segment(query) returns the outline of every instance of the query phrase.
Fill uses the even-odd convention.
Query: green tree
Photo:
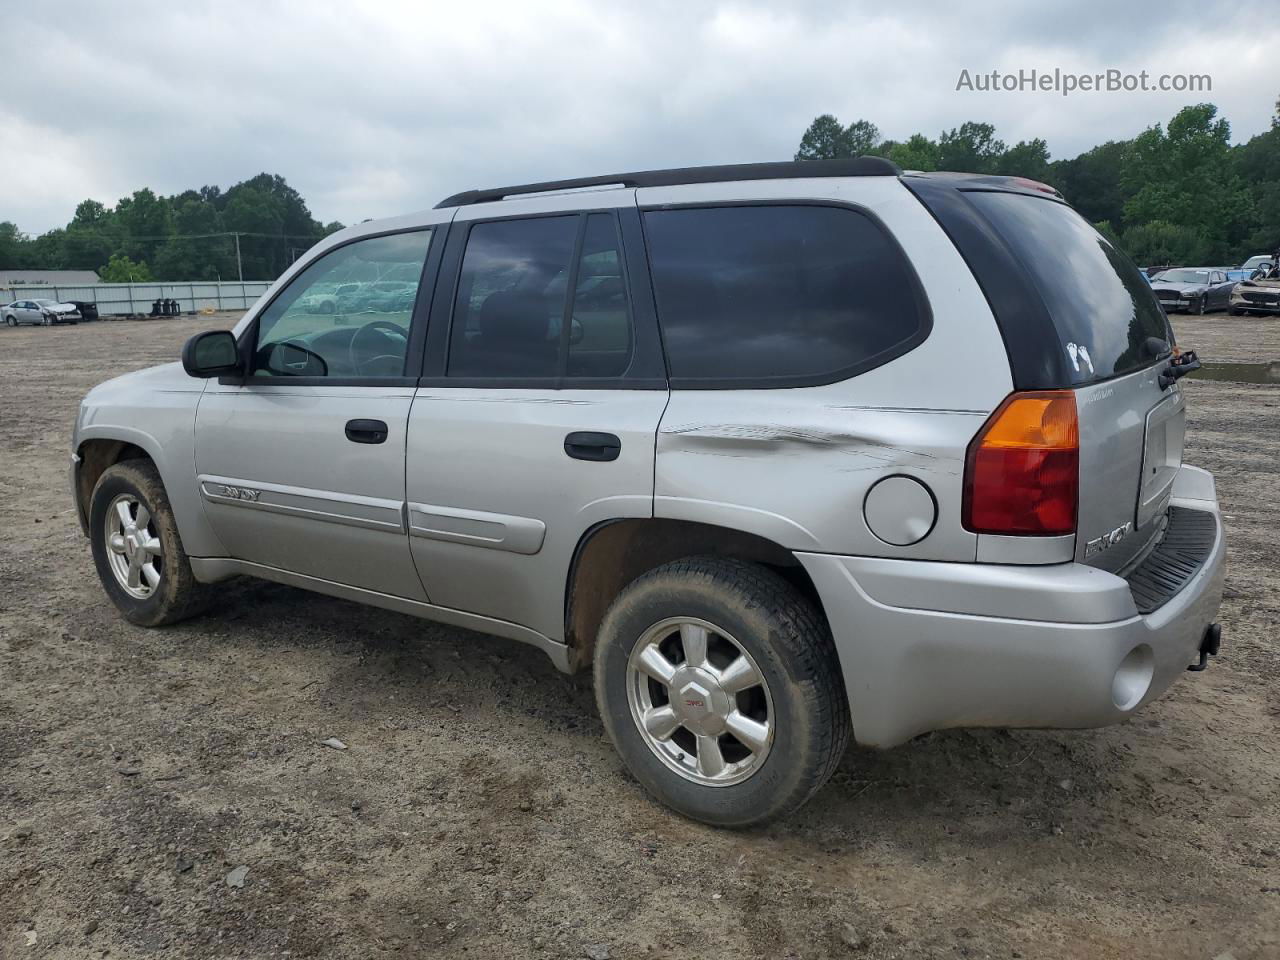
[[[7,221],[0,221],[0,267],[11,268],[24,268],[28,266],[25,260],[27,238],[14,223]]]
[[[1052,162],[1046,180],[1056,187],[1081,214],[1091,221],[1106,221],[1118,226],[1123,222],[1125,200],[1129,197],[1120,181],[1130,141],[1109,141],[1073,158]]]
[[[1194,228],[1160,221],[1155,221],[1129,228],[1123,233],[1121,247],[1138,264],[1155,266],[1204,263],[1210,253],[1208,241]]]
[[[1137,224],[1158,221],[1192,230],[1203,242],[1207,258],[1225,258],[1249,212],[1249,196],[1231,163],[1230,126],[1226,120],[1218,118],[1216,107],[1208,103],[1183,108],[1168,124],[1167,132],[1158,124],[1144,131],[1132,142],[1122,176],[1122,185],[1132,194],[1125,204],[1126,221]]]
[[[111,215],[111,211],[101,202],[91,199],[86,199],[77,205],[72,221],[68,226],[81,228],[100,227],[106,224]]]
[[[240,237],[241,257],[244,277],[252,279],[277,276],[288,263],[284,249],[287,243],[284,239],[285,205],[280,199],[263,190],[241,184],[228,191],[228,200],[222,215],[224,229],[255,235]]]
[[[172,234],[171,215],[168,200],[160,197],[148,188],[143,188],[117,202],[116,217],[123,235],[123,251],[132,258],[142,260],[153,258],[155,250]]]
[[[993,173],[999,159],[1005,152],[1005,144],[996,138],[994,126],[988,123],[966,122],[959,127],[942,133],[938,142],[939,154],[938,169],[957,172],[980,173]]]
[[[154,278],[146,262],[135,262],[126,256],[118,254],[112,256],[107,264],[99,269],[99,275],[103,283],[142,283],[151,282]]]
[[[241,237],[246,277],[269,279],[279,275],[299,251],[308,248],[321,238],[343,227],[340,223],[321,224],[313,218],[300,194],[278,175],[263,173],[223,191],[220,187],[207,185],[166,198],[145,187],[120,200],[115,209],[91,198],[80,202],[65,229],[55,229],[32,240],[13,223],[0,223],[0,266],[36,269],[78,268],[91,269],[109,263],[117,255],[132,265],[135,278],[144,262],[156,278],[170,280],[236,277],[235,245],[229,230],[250,234]]]
[[[994,172],[998,174],[1024,177],[1040,181],[1047,181],[1050,170],[1049,153],[1046,142],[1042,139],[1037,138],[1030,141],[1021,141],[994,159]]]
[[[39,235],[27,245],[27,266],[34,268],[51,269],[68,269],[71,265],[67,260],[66,245],[67,231],[61,227]]]
[[[199,192],[192,190],[170,198],[174,235],[158,249],[154,262],[154,272],[159,280],[206,279],[211,280],[223,276],[234,276],[234,257],[229,251],[227,237],[213,236],[222,230],[221,217],[214,204],[203,197]]]
[[[939,151],[938,144],[922,134],[912,134],[904,143],[892,144],[885,155],[904,170],[932,171],[939,169]]]
[[[874,153],[880,140],[880,132],[876,126],[868,121],[859,119],[844,127],[832,114],[823,114],[816,118],[802,136],[800,146],[795,156],[795,160],[833,159],[850,158]]]

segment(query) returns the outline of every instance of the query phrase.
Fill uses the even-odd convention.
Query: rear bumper
[[[855,740],[866,745],[889,747],[931,730],[959,727],[1085,728],[1117,723],[1162,693],[1197,660],[1201,641],[1220,607],[1225,563],[1223,528],[1210,474],[1184,465],[1175,483],[1171,505],[1212,515],[1215,536],[1202,565],[1173,596],[1151,614],[1140,614],[1127,582],[1111,573],[1076,563],[1034,567],[942,563],[797,554],[818,589],[835,638],[851,707]]]

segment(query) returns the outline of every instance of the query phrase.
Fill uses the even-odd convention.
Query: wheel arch
[[[209,525],[199,498],[191,452],[178,437],[166,446],[150,433],[139,428],[107,423],[81,427],[75,452],[79,460],[73,460],[72,492],[82,525],[87,533],[92,493],[103,472],[114,464],[130,459],[145,458],[155,466],[169,499],[175,522],[186,550],[192,557],[209,557],[226,556],[225,550]]]
[[[591,664],[599,626],[613,600],[623,588],[645,572],[670,561],[696,556],[724,556],[752,562],[775,570],[799,589],[825,618],[821,600],[812,579],[791,550],[756,533],[694,521],[665,518],[620,518],[597,523],[584,533],[577,544],[567,573],[564,604],[565,634],[571,671]]]
[[[82,439],[75,451],[78,458],[75,469],[74,491],[78,513],[87,533],[87,521],[93,491],[102,474],[113,465],[131,459],[149,459],[163,475],[158,459],[147,447],[148,436],[144,434],[126,439],[116,436],[101,436]]]

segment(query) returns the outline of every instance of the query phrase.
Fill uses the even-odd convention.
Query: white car
[[[5,305],[1,309],[4,323],[12,327],[22,324],[39,325],[51,325],[57,323],[76,323],[82,318],[79,309],[73,304],[46,299],[18,300]]]

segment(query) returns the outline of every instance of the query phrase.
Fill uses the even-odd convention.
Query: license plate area
[[[1134,527],[1141,530],[1154,518],[1165,511],[1171,497],[1173,483],[1182,461],[1185,436],[1185,405],[1180,388],[1175,387],[1163,400],[1148,412],[1144,434],[1144,450],[1140,488]]]

